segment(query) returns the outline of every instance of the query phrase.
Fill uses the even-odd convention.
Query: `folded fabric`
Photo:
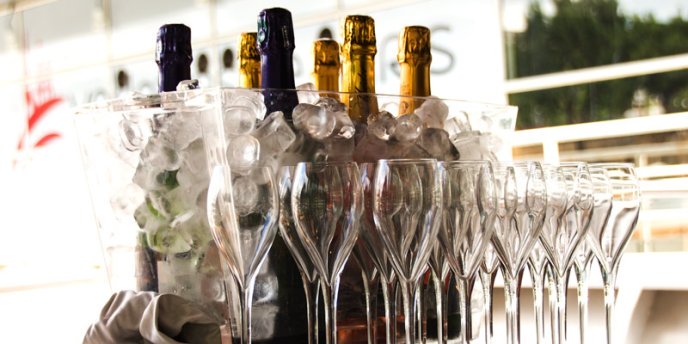
[[[172,294],[158,294],[150,292],[121,291],[114,294],[102,309],[99,321],[90,326],[84,338],[83,344],[131,343],[178,344],[178,343],[221,344],[220,324],[191,302],[179,296]]]

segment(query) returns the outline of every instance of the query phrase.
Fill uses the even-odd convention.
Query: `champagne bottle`
[[[400,66],[400,94],[402,97],[400,102],[399,115],[411,114],[417,108],[421,105],[423,100],[409,97],[426,97],[431,95],[430,86],[430,66],[432,58],[431,54],[430,37],[430,29],[420,26],[410,26],[404,28],[399,35],[399,41],[397,59]]]
[[[374,59],[376,52],[376,41],[373,17],[360,15],[350,15],[343,20],[343,42],[341,48],[342,74],[342,82],[341,91],[351,94],[342,94],[341,101],[349,107],[350,116],[354,122],[365,123],[369,114],[378,112],[377,102],[374,96],[375,90],[375,80]],[[370,93],[368,94],[355,94],[357,93]]]
[[[239,54],[238,58],[239,62],[239,86],[245,88],[260,88],[261,74],[261,58],[257,46],[257,32],[249,32],[240,34],[239,49]]]
[[[159,68],[159,75],[158,92],[174,91],[179,82],[190,79],[192,58],[191,43],[191,29],[183,24],[167,24],[159,28],[156,41],[156,54],[155,58]],[[137,245],[135,249],[135,262],[136,288],[141,291],[159,291],[158,260],[158,255],[150,246],[146,232],[140,232],[137,239]]]
[[[298,104],[298,98],[295,89],[293,62],[293,52],[295,48],[293,26],[291,14],[288,10],[281,8],[272,8],[261,11],[258,17],[258,47],[261,57],[261,87],[265,89],[264,94],[264,99],[268,114],[275,111],[283,111],[286,120],[291,120],[293,108]]]
[[[256,277],[253,301],[252,338],[253,343],[308,343],[306,314],[307,310],[299,269],[279,232],[278,232],[266,259]],[[295,90],[292,57],[294,46],[294,38],[291,14],[288,10],[280,8],[272,8],[261,11],[258,17],[258,28],[257,39],[261,62],[261,86],[264,90],[264,99],[268,113],[281,110],[290,122],[293,108],[299,103]]]
[[[314,41],[313,46],[314,63],[313,67],[312,76],[315,88],[320,91],[320,95],[324,97],[336,97],[335,93],[339,92],[339,72],[340,68],[339,49],[339,44],[334,40],[326,38]]]

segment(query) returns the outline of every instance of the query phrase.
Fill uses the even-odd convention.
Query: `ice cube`
[[[209,174],[207,164],[207,158],[203,139],[197,139],[190,144],[187,148],[180,152],[180,155],[183,161],[182,166],[186,166],[194,173],[199,175],[199,177],[205,176],[204,179],[209,179]]]
[[[352,161],[355,148],[354,142],[353,138],[349,139],[331,138],[325,141],[326,161]]]
[[[255,128],[256,118],[255,111],[248,107],[240,105],[232,105],[223,110],[223,125],[226,135],[230,136],[243,135],[250,133]]]
[[[395,102],[387,102],[380,107],[380,111],[383,112],[387,112],[393,115],[398,115],[400,111],[400,107],[399,103]]]
[[[468,131],[466,132],[462,132],[450,138],[453,144],[458,151],[462,160],[483,160],[483,151],[481,147],[481,136],[479,131]]]
[[[416,145],[427,153],[431,157],[436,159],[445,161],[458,160],[459,156],[458,152],[452,143],[447,132],[442,129],[434,128],[426,128],[421,131],[421,134],[416,142]]]
[[[250,176],[244,176],[233,179],[233,198],[235,209],[239,215],[245,215],[251,212],[258,202],[258,188],[256,184]]]
[[[255,119],[262,120],[265,116],[266,110],[265,106],[263,102],[263,96],[261,93],[252,91],[242,90],[229,102],[229,106],[243,107],[248,109],[254,116]]]
[[[320,98],[314,84],[309,82],[310,83],[305,83],[297,86],[297,94],[299,103],[315,104],[318,100]]]
[[[415,110],[415,114],[419,116],[425,128],[434,128],[443,129],[446,118],[447,120],[449,110],[447,105],[442,101],[434,96],[425,100],[420,107]]]
[[[346,105],[338,100],[330,97],[322,97],[314,104],[329,111],[336,112],[342,112],[342,111],[346,112],[347,110]]]
[[[176,91],[185,91],[197,89],[199,88],[199,83],[197,79],[193,79],[189,80],[186,80],[180,81],[176,87]]]
[[[392,133],[396,124],[396,120],[391,113],[386,111],[382,111],[382,112],[369,116],[367,120],[368,124],[368,132],[378,138],[378,139],[386,141],[389,140]]]
[[[356,147],[360,142],[368,133],[368,128],[367,124],[358,122],[357,122],[355,123],[354,124],[355,130],[354,137],[353,137]]]
[[[193,141],[201,137],[202,133],[201,125],[194,116],[197,113],[182,112],[178,112],[166,118],[161,128],[160,137],[164,142],[164,144],[177,151],[184,149]]]
[[[145,138],[138,123],[136,123],[125,118],[121,120],[119,124],[120,132],[120,137],[123,145],[127,150],[131,151],[135,151],[140,149],[144,147],[145,143]]]
[[[368,163],[373,163],[380,159],[389,158],[389,151],[390,147],[389,142],[378,137],[370,132],[366,136],[362,138],[360,142],[356,146],[354,151],[353,160],[359,163],[370,162]]]
[[[176,151],[166,145],[163,139],[153,137],[148,142],[146,146],[141,153],[140,158],[141,159],[140,163],[154,167],[163,170],[175,170],[179,168],[181,161]]]
[[[392,136],[396,140],[402,142],[411,142],[415,140],[419,137],[422,124],[421,120],[418,116],[414,114],[404,115],[397,118],[396,123],[394,127]]]
[[[461,111],[455,116],[446,120],[444,124],[444,129],[449,135],[452,139],[462,132],[468,132],[472,131],[468,115],[466,112]]]
[[[356,130],[353,123],[351,119],[346,111],[340,111],[338,112],[334,112],[334,117],[336,122],[334,132],[334,136],[337,138],[349,139],[353,137]]]
[[[260,152],[260,142],[254,137],[250,135],[242,135],[232,138],[228,145],[227,152],[227,158],[232,172],[240,174],[247,174],[256,164],[259,158]]]
[[[280,166],[277,157],[273,156],[261,156],[260,160],[259,161],[258,166],[262,167],[266,167],[270,169],[272,173],[276,173]]]
[[[261,149],[264,155],[277,155],[288,149],[296,139],[296,135],[284,118],[283,112],[278,111],[270,114],[252,133],[255,138],[260,141]]]
[[[330,136],[335,129],[336,121],[334,113],[327,111],[323,108],[312,104],[299,104],[294,109],[292,115],[295,127],[300,131],[317,140],[322,140]]]

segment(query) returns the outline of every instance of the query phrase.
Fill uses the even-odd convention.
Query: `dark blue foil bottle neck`
[[[191,79],[191,74],[190,61],[178,60],[173,60],[171,61],[162,61],[159,64],[159,79],[158,92],[164,92],[175,91],[178,84],[182,81]]]
[[[295,86],[293,64],[291,51],[281,51],[261,54],[261,87],[265,89],[264,94],[265,103],[268,114],[277,111],[282,111],[287,120],[291,120],[292,110],[298,103],[298,97],[294,90]]]
[[[261,87],[265,89],[264,94],[264,99],[268,114],[275,111],[283,111],[286,120],[291,121],[293,108],[299,103],[295,90],[293,63],[294,39],[293,24],[291,14],[288,10],[281,8],[269,8],[261,11],[258,16],[258,26],[257,31],[258,48],[261,55]],[[282,91],[286,89],[293,91]]]
[[[156,62],[159,67],[159,84],[158,91],[161,92],[175,91],[179,82],[191,79],[190,65],[193,59],[192,55],[191,40],[191,29],[183,24],[167,24],[160,27],[158,31],[156,43]]]

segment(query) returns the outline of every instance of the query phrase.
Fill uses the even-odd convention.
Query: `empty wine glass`
[[[542,166],[536,162],[515,162],[513,163],[494,163],[493,167],[497,189],[497,216],[499,224],[493,233],[492,242],[495,250],[500,261],[505,285],[506,314],[507,318],[507,343],[514,344],[520,342],[519,315],[519,303],[520,279],[531,250],[541,231],[545,217],[547,201],[547,191]]]
[[[375,171],[373,212],[377,231],[384,244],[385,251],[392,264],[401,288],[404,307],[405,331],[406,343],[412,343],[415,337],[415,310],[414,293],[421,275],[426,269],[429,257],[433,249],[441,213],[442,191],[439,171],[435,159],[400,159],[396,160],[379,160]]]
[[[376,300],[378,288],[379,275],[371,258],[366,249],[360,234],[362,230],[360,224],[359,229],[359,236],[351,254],[354,261],[360,269],[365,301],[366,315],[366,334],[368,343],[375,343],[376,337],[375,331],[377,322],[376,317]]]
[[[566,280],[567,274],[574,261],[574,255],[580,241],[585,238],[593,208],[593,193],[592,182],[586,163],[562,163],[559,167],[553,166],[544,167],[548,196],[547,208],[553,213],[563,213],[560,218],[550,218],[548,223],[544,227],[540,236],[540,240],[547,254],[550,265],[551,276],[556,292],[556,324],[553,324],[553,334],[556,330],[555,343],[566,343]]]
[[[529,257],[528,264],[533,284],[533,294],[536,325],[536,333],[538,343],[544,343],[544,286],[548,277],[547,272],[551,273],[551,269],[548,254],[543,245],[542,238],[539,238],[534,245]],[[543,167],[547,189],[547,197],[548,201],[545,216],[545,220],[540,237],[545,233],[555,231],[551,228],[558,228],[561,224],[567,201],[566,185],[565,180],[560,168],[556,166],[546,164]],[[552,314],[552,336],[554,343],[558,337],[556,322],[556,318],[553,313],[556,308],[556,303],[552,301],[555,299],[550,297],[550,311]]]
[[[495,278],[499,270],[498,268],[500,264],[497,255],[491,240],[487,245],[478,273],[480,278],[483,291],[484,313],[484,334],[485,338],[484,340],[486,344],[491,344],[493,337],[493,304],[492,300]],[[496,227],[500,225],[498,220],[496,221],[494,226]]]
[[[606,164],[592,164],[591,167],[603,168],[606,172],[610,182],[612,199],[609,217],[605,226],[593,228],[591,234],[593,238],[589,242],[600,265],[604,287],[607,339],[608,344],[612,344],[612,323],[615,298],[614,290],[619,264],[625,247],[634,229],[638,219],[640,207],[640,194],[637,175],[632,164],[614,163]]]
[[[279,168],[277,177],[280,205],[279,231],[298,267],[301,275],[306,300],[307,310],[308,344],[315,344],[317,341],[318,330],[317,321],[317,302],[319,287],[319,283],[318,276],[312,263],[299,237],[293,220],[291,200],[294,166],[284,166]]]
[[[213,168],[208,192],[207,215],[213,237],[240,291],[241,321],[240,343],[251,343],[251,316],[253,292],[256,276],[273,242],[277,229],[277,221],[279,214],[279,202],[273,173],[270,168],[257,168],[247,176],[232,176],[225,166],[219,165]],[[251,194],[238,194],[250,190]]]
[[[443,175],[443,196],[442,219],[439,236],[448,264],[456,276],[459,288],[462,339],[464,343],[469,343],[472,338],[471,311],[470,301],[477,270],[480,265],[486,248],[491,239],[496,215],[497,198],[493,172],[490,163],[485,161],[455,161],[441,163]]]
[[[610,213],[612,200],[611,187],[606,171],[602,168],[593,166],[589,166],[589,171],[591,176],[593,187],[594,208],[587,233],[584,240],[581,240],[575,257],[574,266],[577,282],[579,325],[579,333],[580,343],[584,344],[586,340],[586,329],[588,316],[588,297],[587,276],[593,260],[594,255],[590,242],[593,238],[592,233],[600,233],[602,229],[606,224]]]
[[[536,334],[536,343],[541,344],[545,343],[544,319],[544,286],[546,278],[548,261],[546,252],[542,246],[541,241],[537,239],[531,251],[527,264],[530,273],[532,284],[532,288]],[[546,219],[544,226],[547,226],[547,221]],[[547,214],[545,218],[549,218]]]
[[[337,329],[336,323],[337,299],[340,275],[356,242],[358,234],[358,220],[362,206],[361,187],[358,168],[355,162],[331,163],[300,163],[295,167],[292,191],[292,212],[298,235],[320,278],[325,311],[326,344],[336,343]]]
[[[364,205],[361,218],[359,235],[362,240],[360,241],[374,264],[379,275],[382,290],[385,313],[385,324],[386,344],[392,344],[396,342],[396,289],[397,282],[391,262],[385,252],[384,244],[378,232],[374,221],[373,208],[374,199],[373,194],[374,182],[375,164],[371,163],[364,163],[359,166],[360,171],[363,199]]]
[[[444,250],[437,241],[429,260],[429,264],[435,297],[435,313],[437,321],[436,324],[436,338],[439,343],[446,343],[448,339],[448,335],[445,329],[445,325],[447,321],[447,292],[446,283],[450,269],[448,263],[446,262]],[[423,314],[427,317],[426,310],[422,310]],[[429,289],[430,284],[428,284]]]

